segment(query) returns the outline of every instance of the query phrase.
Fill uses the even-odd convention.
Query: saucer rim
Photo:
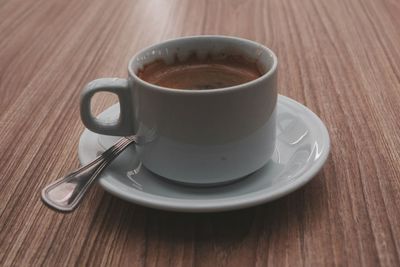
[[[325,125],[322,121],[315,113],[305,106],[298,102],[288,97],[282,95],[278,95],[278,100],[277,104],[285,104],[297,106],[306,112],[313,119],[308,119],[317,125],[321,135],[321,143],[323,146],[320,156],[309,169],[294,179],[291,179],[284,183],[274,190],[266,188],[258,191],[234,196],[211,200],[185,199],[173,197],[168,197],[157,195],[150,193],[136,190],[135,194],[125,192],[117,185],[107,180],[107,176],[100,177],[99,184],[108,192],[124,200],[148,207],[157,209],[182,212],[214,212],[223,211],[246,208],[271,201],[293,192],[307,183],[318,173],[326,161],[329,155],[331,144],[328,131]],[[97,134],[85,129],[80,138],[79,147],[79,161],[84,164],[82,148],[83,140],[89,134]]]

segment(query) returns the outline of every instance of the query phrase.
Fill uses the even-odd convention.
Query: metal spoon
[[[122,138],[116,143],[91,162],[86,165],[81,167],[75,171],[45,187],[42,191],[41,196],[44,203],[58,211],[67,212],[73,211],[78,205],[87,191],[96,180],[104,169],[106,167],[124,150],[132,143],[136,142],[136,136],[131,136]]]

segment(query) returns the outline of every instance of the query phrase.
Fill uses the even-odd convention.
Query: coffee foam
[[[166,62],[164,59],[158,59],[146,65],[138,71],[137,75],[142,79],[148,82],[164,87],[179,89],[211,89],[228,87],[248,82],[252,80],[256,79],[262,75],[264,71],[260,70],[260,66],[256,60],[247,58],[241,55],[221,52],[217,54],[213,54],[209,52],[202,52],[200,50],[196,52],[176,53],[173,61]]]

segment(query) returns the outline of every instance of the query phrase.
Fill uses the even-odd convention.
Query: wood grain
[[[0,266],[13,266],[283,266],[400,266],[400,117],[400,2],[395,0],[304,0],[232,1],[94,0],[1,0],[0,8]],[[169,38],[197,34],[220,34],[244,37],[264,44],[275,51],[280,61],[279,92],[305,104],[319,115],[328,127],[332,142],[332,152],[322,171],[305,187],[274,202],[245,210],[214,214],[180,214],[148,209],[122,201],[96,187],[76,212],[66,215],[53,212],[42,204],[39,197],[41,188],[53,180],[78,166],[77,141],[84,128],[79,118],[78,105],[80,91],[87,82],[98,77],[125,77],[127,61],[139,49]],[[98,113],[115,100],[105,95],[96,98],[94,108]]]

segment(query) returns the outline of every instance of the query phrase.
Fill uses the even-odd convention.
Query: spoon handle
[[[102,170],[110,164],[113,160],[116,157],[127,147],[131,144],[136,141],[135,136],[121,138],[116,143],[91,162],[83,166],[71,173],[57,180],[44,188],[41,195],[43,202],[52,208],[58,211],[67,212],[73,211],[78,205],[87,191],[98,177]]]

